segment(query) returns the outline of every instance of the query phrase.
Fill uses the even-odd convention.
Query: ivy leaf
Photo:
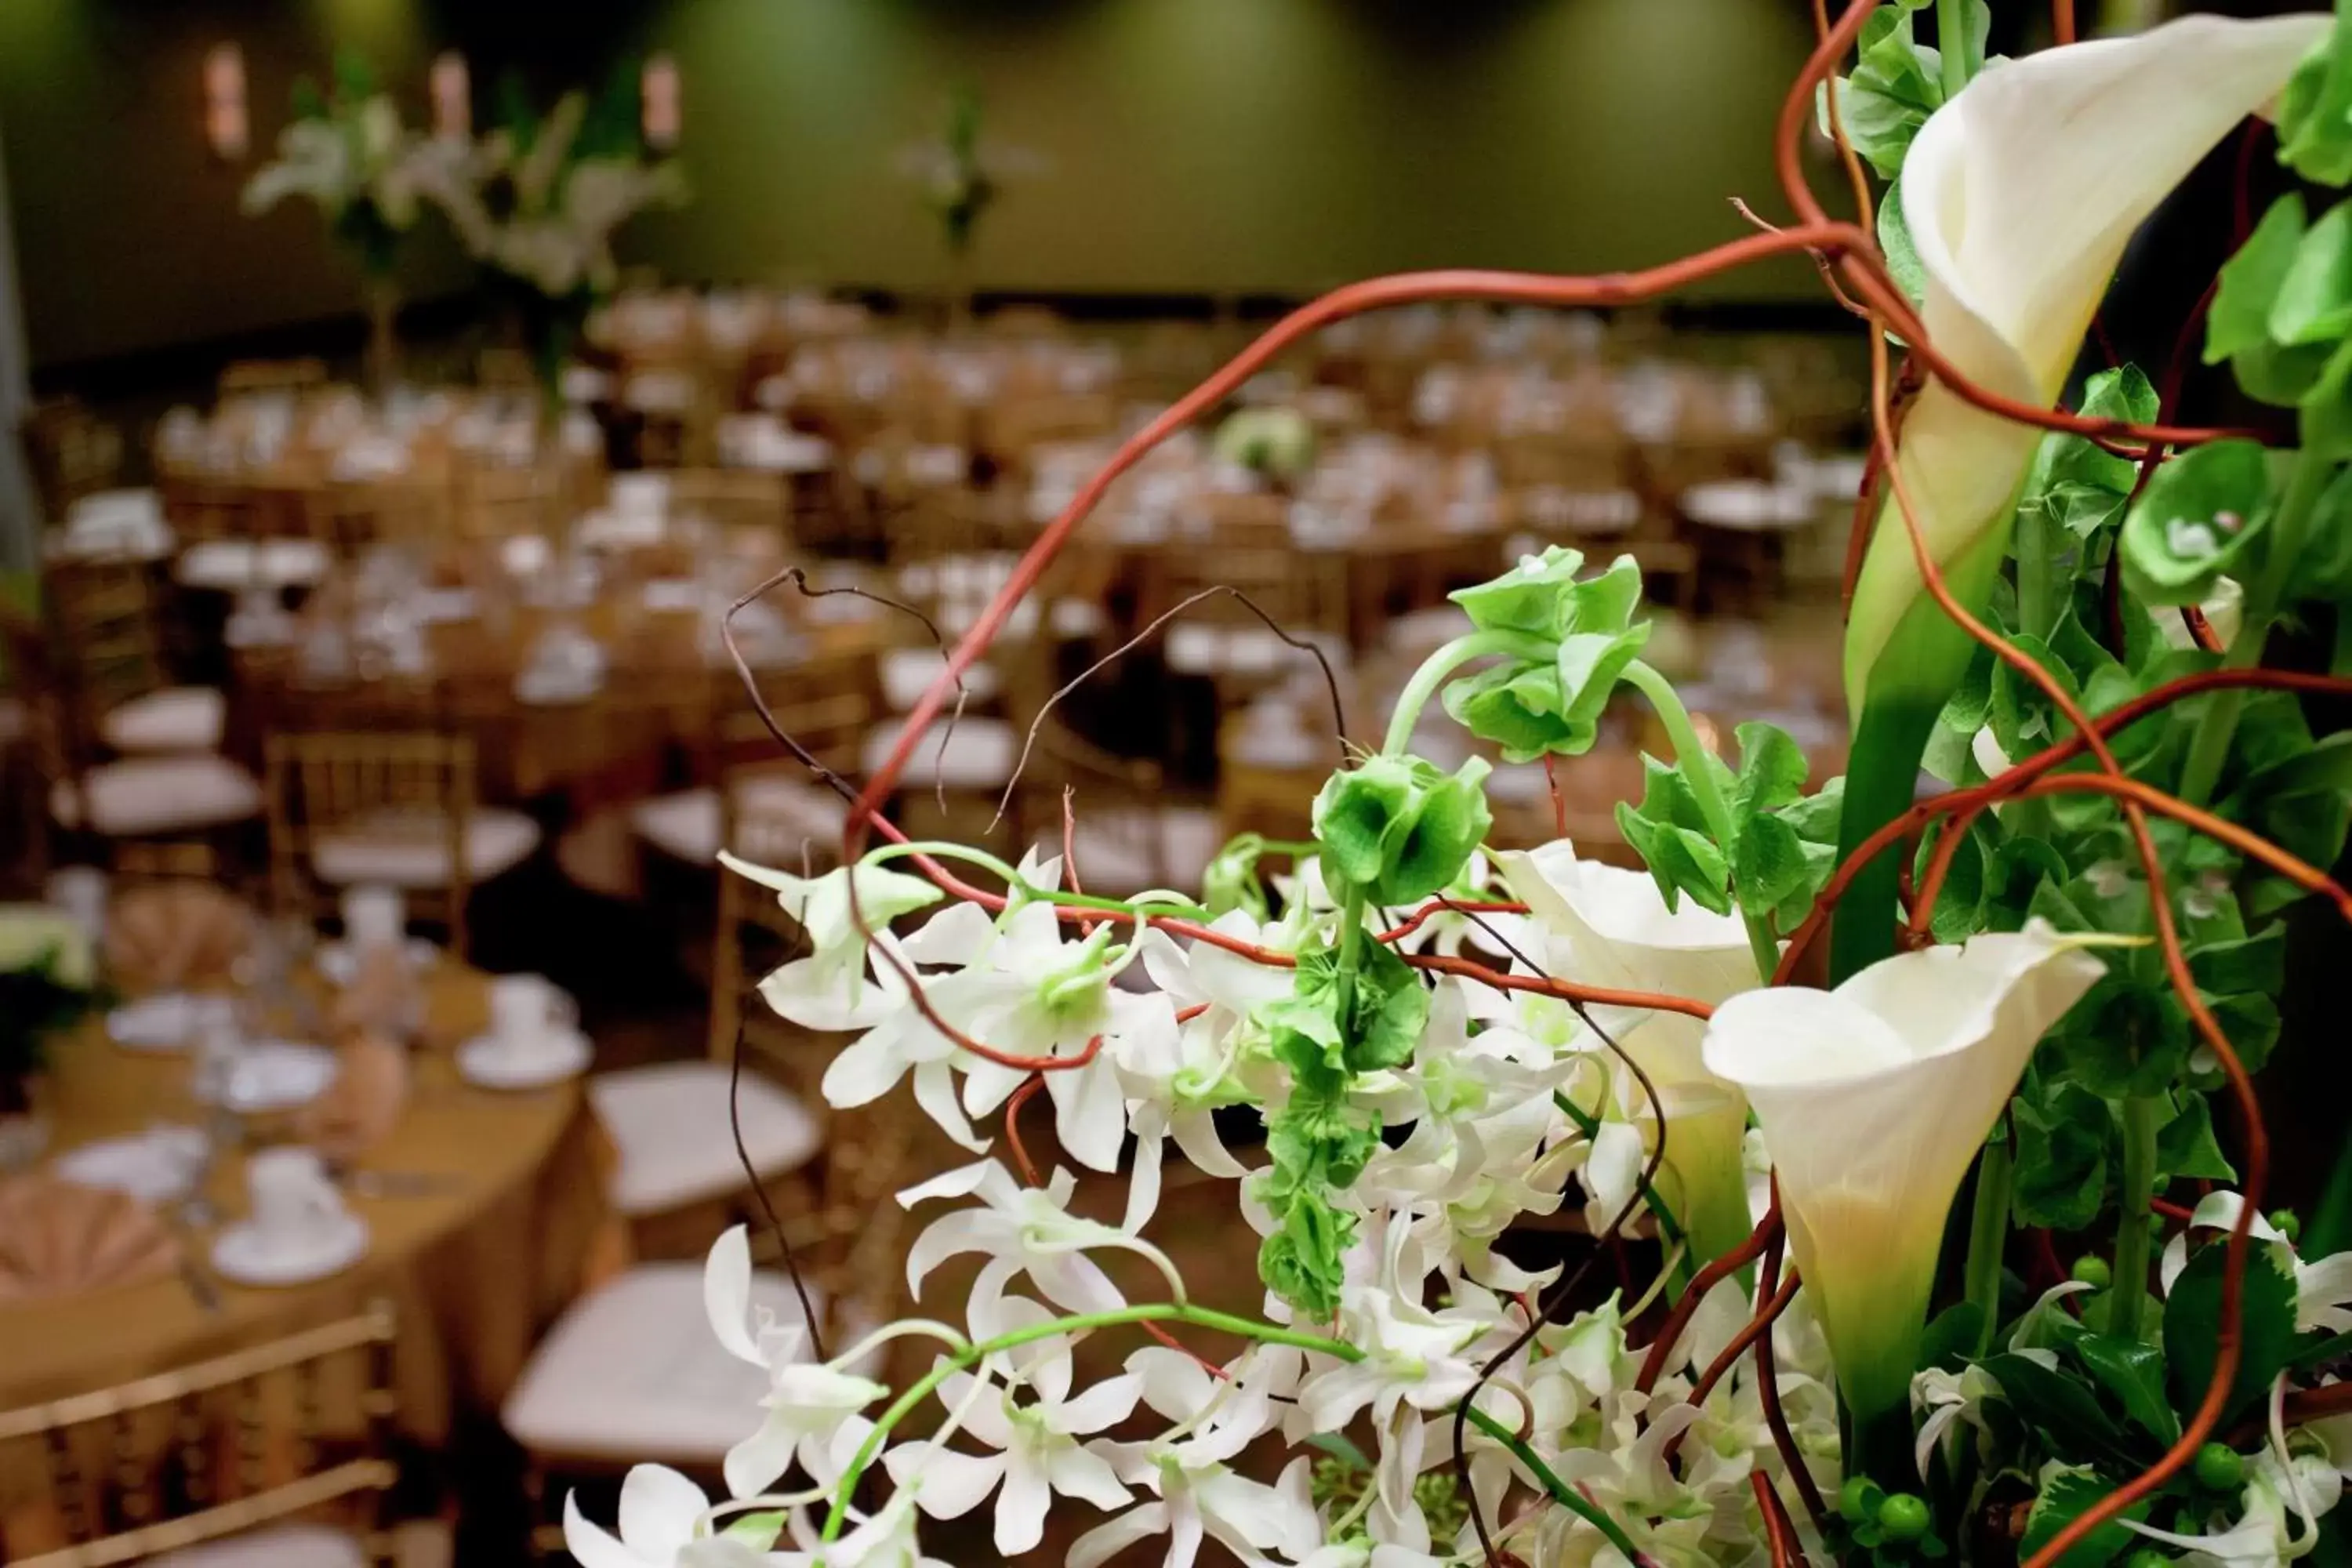
[[[2294,1352],[2296,1287],[2275,1249],[2256,1242],[2250,1247],[2241,1298],[2242,1319],[2240,1363],[2221,1420],[2227,1424],[2237,1413],[2263,1395]],[[2176,1280],[2167,1299],[2163,1325],[2166,1359],[2175,1408],[2194,1410],[2204,1398],[2212,1375],[2220,1336],[2220,1317],[2226,1246],[2218,1240],[2199,1249]]]
[[[2087,1228],[2104,1205],[2108,1186],[2109,1148],[2116,1134],[2108,1102],[2074,1081],[2061,1081],[2042,1095],[2022,1094],[2012,1103],[2017,1139],[2014,1210],[2019,1225],[2068,1230]]]
[[[2190,1089],[2177,1093],[2178,1109],[2158,1131],[2157,1164],[2161,1177],[2234,1182],[2237,1175],[2220,1148],[2212,1128],[2210,1103],[2204,1095]]]
[[[2269,467],[2264,449],[2255,442],[2231,439],[2208,443],[2159,468],[2126,519],[2119,540],[2126,584],[2147,604],[2168,605],[2199,604],[2210,593],[2214,578],[2231,573],[2250,543],[2259,537],[2268,516]]]
[[[2118,1399],[2126,1416],[2161,1444],[2168,1447],[2179,1437],[2179,1420],[2167,1399],[2163,1353],[2155,1346],[2104,1333],[2085,1333],[2074,1339],[2069,1347],[2100,1385]]]
[[[2025,1533],[2017,1549],[2021,1563],[2032,1557],[2073,1521],[2112,1492],[2116,1484],[2093,1468],[2053,1464],[2044,1468],[2041,1479],[2041,1489],[2030,1510]],[[2119,1520],[2144,1521],[2150,1504],[2144,1499],[2093,1530],[2059,1559],[2055,1568],[2099,1568],[2131,1549],[2137,1539]]]
[[[2126,1436],[2087,1384],[2063,1371],[2053,1371],[2018,1352],[2001,1352],[1979,1363],[2000,1384],[2008,1402],[2028,1423],[2047,1435],[2063,1451],[2125,1453]]]

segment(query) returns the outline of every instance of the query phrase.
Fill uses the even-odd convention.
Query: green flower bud
[[[2242,1457],[2224,1443],[2206,1443],[2198,1452],[2193,1464],[2193,1472],[2199,1484],[2208,1489],[2219,1492],[2234,1492],[2243,1484],[2245,1466]]]
[[[2095,1289],[2103,1290],[2110,1287],[2113,1279],[2111,1267],[2107,1260],[2095,1255],[2087,1255],[2075,1260],[2071,1272],[2071,1279],[2089,1285]]]
[[[1384,755],[1372,756],[1359,767],[1333,774],[1319,793],[1313,806],[1315,829],[1328,881],[1359,887],[1374,904],[1411,904],[1450,885],[1493,824],[1481,786],[1492,764],[1474,757],[1450,776],[1421,758]]]

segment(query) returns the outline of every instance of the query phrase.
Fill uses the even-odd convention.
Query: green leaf
[[[1792,827],[1780,818],[1763,815],[1749,821],[1738,834],[1731,867],[1732,877],[1744,902],[1754,909],[1776,909],[1800,890],[1810,888],[1812,868],[1805,846]]]
[[[2108,1187],[2109,1151],[2116,1140],[2113,1115],[2106,1100],[2076,1083],[2065,1080],[2049,1088],[2045,1094],[2021,1093],[2012,1105],[2017,1143],[2013,1205],[2019,1225],[2073,1231],[2086,1228],[2104,1206]]]
[[[1370,1460],[1357,1445],[1341,1433],[1317,1432],[1306,1438],[1309,1446],[1337,1459],[1350,1468],[1369,1472],[1373,1468]]]
[[[1736,731],[1739,758],[1732,796],[1734,820],[1744,822],[1748,817],[1793,804],[1801,797],[1809,769],[1802,749],[1785,732],[1769,722],[1749,721],[1739,724]]]
[[[1355,1017],[1342,1021],[1347,1066],[1358,1073],[1393,1068],[1410,1059],[1422,1035],[1429,1009],[1429,994],[1417,973],[1388,944],[1365,943],[1355,987]]]
[[[2331,866],[2342,848],[2352,816],[2352,731],[2329,735],[2301,752],[2258,768],[2237,784],[2221,804],[2222,815],[2268,838],[2310,864]],[[2276,990],[2273,987],[2231,987],[2225,989]]]
[[[2352,338],[2336,345],[2315,381],[2297,402],[2300,441],[2308,454],[2339,462],[2352,458]]]
[[[2219,1147],[2212,1127],[2210,1102],[2204,1095],[2193,1089],[2181,1089],[2175,1096],[2179,1108],[2158,1131],[2157,1162],[2159,1176],[2165,1179],[2200,1179],[2234,1183],[2237,1174]]]
[[[2264,449],[2255,442],[2231,439],[2202,445],[2159,467],[2125,521],[2119,542],[2126,584],[2147,604],[2171,605],[2200,603],[2210,591],[2214,578],[2231,573],[2249,543],[2259,536],[2269,513],[2269,467]]]
[[[1891,179],[1898,174],[1911,142],[1931,113],[1944,102],[1937,50],[1916,43],[1906,7],[1888,7],[1874,14],[1860,31],[1857,63],[1851,76],[1838,79],[1837,108],[1849,141],[1881,176]],[[1825,87],[1816,94],[1819,111],[1827,131],[1829,96]]]
[[[2296,1288],[2275,1249],[2257,1242],[2250,1247],[2241,1299],[2240,1362],[2221,1418],[2225,1426],[2239,1412],[2261,1398],[2294,1352]],[[2198,1409],[2211,1380],[2220,1337],[2221,1307],[2226,1246],[2216,1240],[2195,1252],[2168,1295],[2164,1316],[2165,1352],[2174,1406],[2181,1410]]]
[[[1875,217],[1876,236],[1891,278],[1915,307],[1924,306],[1927,289],[1927,270],[1917,256],[1903,210],[1901,180],[1894,179],[1880,200]]]
[[[2021,1562],[2031,1559],[2073,1521],[2113,1492],[2116,1483],[2091,1468],[2053,1465],[2043,1470],[2041,1489],[2030,1510],[2025,1532],[2016,1550]],[[2093,1530],[2059,1559],[2055,1568],[2099,1568],[2132,1548],[2137,1538],[2117,1520],[2108,1520]],[[2123,1510],[2120,1518],[2144,1521],[2150,1504],[2144,1499]]]
[[[2284,927],[2274,922],[2252,936],[2202,944],[2188,953],[2190,969],[2200,989],[2209,994],[2222,994],[2252,991],[2276,994],[2284,987]]]
[[[2298,66],[2282,96],[2278,122],[2279,161],[2305,178],[2338,187],[2352,180],[2352,16],[2339,6],[2335,29]]]
[[[2352,330],[2352,205],[2339,204],[2320,217],[2303,236],[2271,306],[2268,323],[2270,340],[2284,345],[2332,343]]]
[[[1538,554],[1523,556],[1510,570],[1489,582],[1453,592],[1448,598],[1464,608],[1475,626],[1484,630],[1513,630],[1554,639],[1566,632],[1570,603],[1567,592],[1585,561],[1581,552],[1554,544]]]
[[[2242,247],[2220,269],[2215,294],[2207,316],[2204,362],[2210,365],[2273,342],[2271,321],[2273,306],[2294,263],[2306,229],[2305,209],[2300,194],[2290,192],[2274,201]]]
[[[2085,1333],[2073,1340],[2069,1347],[2100,1385],[2118,1399],[2126,1416],[2159,1443],[2169,1447],[2179,1436],[2179,1421],[2168,1401],[2162,1352],[2153,1345],[2103,1333]]]
[[[1921,1337],[1917,1371],[1937,1367],[1956,1371],[1964,1361],[1972,1355],[1983,1329],[1984,1309],[1977,1302],[1961,1300],[1937,1315],[1927,1324]]]
[[[1355,1217],[1335,1210],[1319,1192],[1307,1189],[1293,1195],[1284,1212],[1282,1226],[1265,1237],[1259,1256],[1259,1274],[1277,1295],[1313,1318],[1328,1318],[1338,1310],[1345,1278],[1342,1256],[1353,1240]]]
[[[2002,1352],[1985,1359],[1980,1364],[1999,1383],[2009,1404],[2030,1424],[2045,1433],[2062,1451],[2122,1453],[2127,1448],[2125,1434],[2086,1384],[2065,1372],[2050,1370],[2018,1352]]]
[[[1729,913],[1732,902],[1728,891],[1729,867],[1722,852],[1704,832],[1644,816],[1634,806],[1621,801],[1616,807],[1616,819],[1628,845],[1640,855],[1650,870],[1670,911],[1678,908],[1679,899],[1685,895],[1714,913]]]
[[[2162,1093],[2187,1064],[2194,1040],[2189,1021],[2174,998],[2137,984],[2111,971],[2062,1023],[2059,1035],[2067,1065],[2087,1089],[2107,1098]]]
[[[2275,406],[2296,407],[2308,394],[2326,369],[2332,351],[2328,344],[2285,347],[2266,343],[2231,356],[2231,372],[2242,390],[2252,398]]]

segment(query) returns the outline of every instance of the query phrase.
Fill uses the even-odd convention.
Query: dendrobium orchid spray
[[[2352,821],[2352,743],[2315,731],[2305,698],[2351,692],[2352,203],[2315,210],[2352,177],[2352,16],[2178,21],[2137,37],[2078,44],[2063,2],[2046,50],[1989,61],[1983,0],[1912,0],[1846,6],[1791,91],[1777,149],[1793,223],[1650,271],[1589,279],[1448,271],[1356,284],[1300,310],[1134,437],[1042,536],[855,801],[839,868],[816,877],[729,863],[774,889],[810,946],[761,986],[784,1018],[847,1039],[824,1080],[839,1107],[907,1091],[971,1161],[910,1187],[909,1318],[818,1355],[801,1329],[754,1310],[745,1234],[724,1237],[709,1261],[710,1330],[772,1380],[722,1469],[726,1499],[651,1466],[628,1478],[615,1536],[570,1508],[566,1531],[584,1564],[923,1564],[923,1522],[983,1513],[999,1552],[1031,1552],[1068,1510],[1069,1563],[1194,1562],[1207,1541],[1251,1564],[1860,1563],[2272,1563],[2344,1551],[2336,1503],[2352,1468],[2352,1215],[2263,1211],[2268,1157],[2251,1076],[2279,1042],[2284,910],[2315,896],[2352,919],[2352,897],[2327,877]],[[1873,324],[1874,481],[1863,500],[1846,662],[1856,737],[1849,778],[1815,783],[1789,736],[1748,723],[1719,756],[1644,654],[1639,569],[1553,548],[1456,598],[1463,628],[1407,681],[1377,749],[1353,747],[1314,800],[1312,844],[1228,846],[1205,896],[1081,894],[1061,859],[901,839],[877,811],[963,671],[1117,475],[1302,335],[1353,311],[1447,296],[1580,306],[1646,298],[1749,259],[1805,249]],[[2324,194],[2282,197],[2222,268],[2202,320],[2203,353],[2252,399],[2294,412],[2291,447],[2167,423],[2174,375],[2121,364],[2074,382],[2084,331],[2128,235],[2194,163],[2252,115],[2275,116],[2278,157]],[[1646,704],[1670,744],[1618,823],[1648,874],[1598,865],[1567,842],[1495,852],[1481,759],[1446,772],[1410,750],[1433,703],[1506,761],[1574,767],[1612,700]],[[1255,1312],[1200,1303],[1155,1232],[1170,1159],[1225,1184],[1258,1239]],[[1617,1290],[1515,1259],[1513,1227],[1577,1205],[1600,1239],[1641,1238],[1649,1277]],[[1116,1222],[1072,1212],[1078,1173],[1032,1170],[1013,1124],[1042,1085],[1066,1158],[1127,1192]],[[1852,171],[1860,220],[1832,219],[1804,184],[1795,143],[1814,106]],[[2336,634],[2331,668],[2266,666],[2278,626]],[[962,1300],[941,1297],[934,1269],[959,1254],[981,1259]],[[929,1366],[892,1384],[885,1351],[928,1341]],[[1228,1107],[1255,1111],[1263,1139],[1219,1130]],[[1828,988],[1790,982],[1826,944]],[[1898,417],[1894,351],[1919,388]]]

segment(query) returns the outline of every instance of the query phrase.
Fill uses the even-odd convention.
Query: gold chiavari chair
[[[426,547],[450,539],[453,531],[451,490],[446,484],[414,479],[329,483],[305,497],[305,521],[309,534],[338,558],[349,558],[381,542]]]
[[[324,361],[312,357],[282,360],[234,361],[222,371],[217,384],[218,395],[224,399],[243,395],[301,393],[325,386],[329,375]]]
[[[676,521],[701,517],[725,534],[759,540],[771,546],[789,548],[793,542],[792,489],[788,477],[782,473],[752,469],[696,468],[677,469],[669,478],[667,514]]]
[[[326,910],[336,889],[362,883],[389,884],[407,893],[411,907],[446,924],[452,952],[467,952],[467,909],[472,889],[521,863],[537,847],[541,831],[521,812],[479,805],[477,798],[475,746],[470,738],[436,733],[273,733],[266,742],[272,893],[281,911],[316,916]]]
[[[177,538],[185,545],[211,540],[248,541],[267,536],[272,531],[273,511],[259,490],[250,485],[165,471],[161,475],[158,486],[166,519]]]
[[[395,1402],[390,1381],[395,1317],[389,1303],[375,1302],[355,1316],[115,1387],[0,1413],[0,1453],[34,1462],[47,1491],[10,1508],[6,1557],[19,1568],[97,1568],[147,1560],[166,1566],[184,1550],[197,1547],[207,1568],[352,1568],[392,1561],[384,1498],[398,1476],[388,1452]]]
[[[97,416],[77,398],[62,397],[38,401],[24,416],[19,433],[44,514],[53,521],[64,519],[75,500],[113,487],[121,468],[124,445],[120,429]]]
[[[467,466],[458,471],[455,485],[455,533],[464,540],[492,540],[545,532],[558,521],[556,510],[563,489],[563,476],[559,468],[537,465],[518,468]]]
[[[205,733],[163,737],[148,733],[167,727],[131,708],[172,685],[165,668],[159,607],[143,566],[135,563],[92,561],[52,563],[45,574],[44,588],[51,628],[79,698],[90,710],[101,736],[119,750],[138,752],[209,750],[220,742],[221,713],[215,710]]]
[[[1049,714],[1039,726],[1028,767],[1021,776],[1022,822],[1045,855],[1070,854],[1075,868],[1064,872],[1087,892],[1125,898],[1150,889],[1192,890],[1184,885],[1218,845],[1215,813],[1170,802],[1160,764],[1151,759],[1122,757],[1102,750]],[[1065,832],[1066,789],[1069,822]]]

